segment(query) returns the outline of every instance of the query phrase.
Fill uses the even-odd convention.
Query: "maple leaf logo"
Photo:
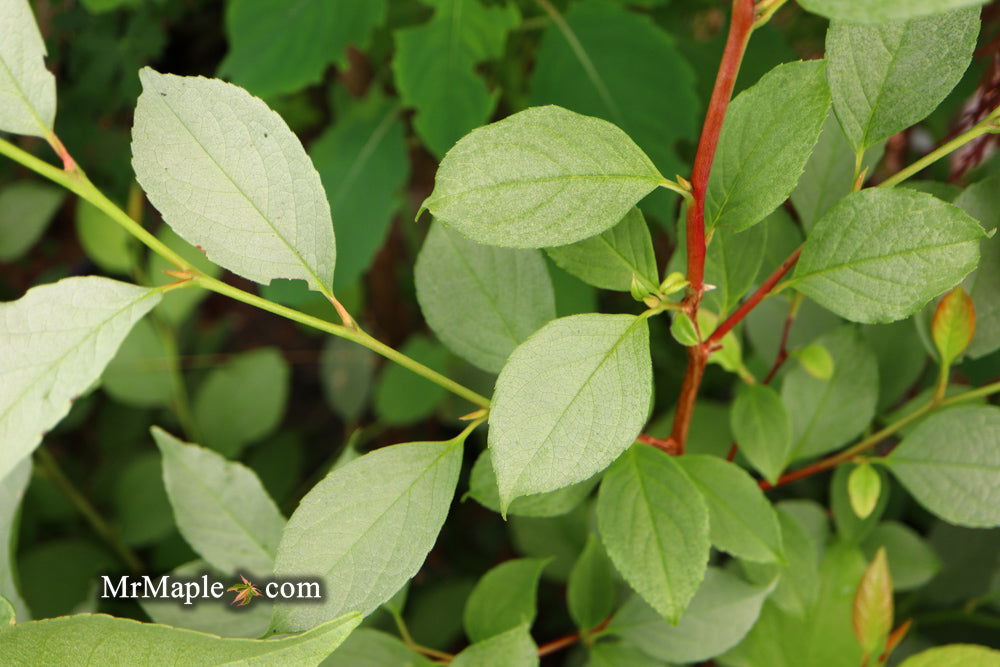
[[[250,603],[253,598],[261,595],[261,591],[241,574],[242,583],[231,586],[227,591],[234,591],[237,593],[231,604],[235,605],[244,606]]]

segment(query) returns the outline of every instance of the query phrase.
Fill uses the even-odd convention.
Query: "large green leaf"
[[[477,583],[466,603],[463,618],[466,635],[473,642],[479,642],[525,624],[530,628],[536,616],[536,598],[539,579],[547,559],[528,559],[509,560],[489,570]]]
[[[869,23],[878,23],[943,13],[948,11],[985,4],[989,0],[799,0],[799,4],[811,12],[833,19]]]
[[[647,319],[628,315],[585,314],[558,319],[548,324],[515,350],[499,376],[489,418],[489,448],[499,487],[501,508],[504,512],[513,500],[521,496],[551,491],[588,479],[605,468],[633,443],[645,422],[651,399],[652,385]]]
[[[472,363],[489,372],[499,372],[512,351],[530,335],[555,316],[554,292],[543,257],[538,250],[520,250],[479,245],[436,222],[428,233],[414,268],[417,297],[428,324],[438,337],[455,352]]]
[[[852,191],[856,156],[854,151],[838,121],[835,113],[831,111],[828,115],[817,143],[795,188],[790,195],[791,200],[804,228],[809,231],[828,209]],[[880,142],[865,152],[861,167],[871,171],[882,157],[885,143]]]
[[[991,527],[1000,525],[1000,447],[1000,408],[992,406],[963,406],[935,414],[919,424],[890,455],[881,460],[913,496],[931,512],[954,524],[971,527]]]
[[[869,424],[874,416],[878,392],[878,370],[874,355],[859,331],[852,327],[843,326],[818,338],[816,342],[828,351],[834,362],[834,373],[828,380],[816,378],[798,364],[788,372],[782,385],[781,396],[792,422],[792,459],[819,455],[835,449],[862,432]]]
[[[791,453],[792,441],[791,420],[779,395],[770,387],[763,385],[744,385],[738,388],[730,416],[732,430],[739,444],[741,452],[768,481],[774,483],[787,464]]]
[[[826,40],[829,79],[834,109],[848,139],[858,152],[927,117],[958,83],[969,64],[979,31],[979,9],[965,9],[912,20],[875,24],[832,21]]]
[[[6,476],[20,460],[30,455],[47,431],[57,424],[69,411],[72,402],[96,381],[133,325],[159,301],[160,291],[97,277],[75,277],[32,288],[17,301],[0,304],[0,477]]]
[[[240,463],[228,461],[214,451],[183,442],[155,426],[151,432],[163,456],[163,476],[178,528],[186,540],[203,558],[220,571],[228,573],[243,570],[259,575],[269,574],[273,569],[274,557],[285,524],[285,520],[255,474]]]
[[[115,664],[144,665],[152,666],[166,664],[211,665],[230,664],[280,665],[317,663],[341,644],[362,619],[359,614],[347,614],[301,634],[271,640],[228,639],[204,633],[99,614],[80,614],[20,624],[0,630],[0,643],[4,648],[4,658],[15,664],[64,664],[101,666]]]
[[[831,208],[816,224],[806,241],[791,283],[828,309],[852,321],[871,323],[896,321],[913,314],[934,297],[957,284],[976,267],[983,230],[975,220],[957,208],[929,195],[906,189],[867,189],[850,195]]]
[[[32,465],[30,459],[24,459],[4,476],[0,477],[0,598],[5,598],[10,604],[17,620],[23,622],[30,619],[28,609],[18,590],[15,574],[14,558],[17,545],[17,519],[23,497],[31,477]]]
[[[677,625],[671,625],[637,596],[633,596],[615,615],[605,631],[609,634],[620,636],[649,655],[664,661],[680,663],[697,663],[719,655],[736,645],[754,625],[772,585],[754,586],[719,568],[709,567],[703,582]]]
[[[975,335],[967,353],[973,358],[982,357],[1000,349],[1000,235],[993,234],[992,238],[983,238],[980,246],[981,258],[978,269],[966,280],[966,286],[975,306]],[[970,186],[957,197],[954,203],[980,222],[987,231],[1000,227],[1000,176],[994,175]]]
[[[0,41],[0,131],[44,137],[51,134],[56,110],[56,93],[54,76],[44,67],[46,48],[27,0],[4,0],[0,5],[0,25],[4,26],[3,37]]]
[[[737,96],[731,104],[723,126],[705,197],[705,224],[742,230],[759,222],[787,198],[794,188],[817,141],[830,105],[830,93],[826,82],[824,61],[806,61],[780,65],[763,76],[757,84]]]
[[[430,150],[440,158],[463,135],[489,120],[498,96],[489,91],[475,69],[478,63],[501,56],[508,31],[515,27],[521,18],[518,10],[513,5],[484,7],[479,0],[427,0],[435,9],[433,17],[426,24],[399,30],[395,33],[396,50],[393,60],[395,82],[403,103],[418,110],[413,125]]]
[[[658,269],[649,231],[641,211],[633,207],[617,225],[599,235],[565,246],[549,248],[545,251],[559,267],[590,284],[601,288],[628,292],[631,288],[634,276],[644,290],[655,293],[658,287]]]
[[[275,574],[279,576],[301,576],[305,572],[324,579],[325,598],[321,604],[277,604],[271,626],[278,632],[299,631],[349,611],[369,613],[394,595],[419,569],[435,541],[450,507],[461,465],[464,434],[450,441],[409,443],[378,449],[334,470],[304,497],[284,530],[276,557]]]
[[[441,221],[480,244],[522,248],[566,245],[598,234],[616,225],[638,201],[665,181],[649,159],[622,130],[608,122],[551,106],[531,108],[469,133],[445,156],[436,175],[435,188],[422,205]]]
[[[678,622],[701,583],[706,570],[709,551],[709,511],[701,494],[679,465],[668,455],[650,446],[637,444],[627,451],[606,474],[601,486],[597,507],[598,526],[602,540],[612,561],[628,583],[660,614],[673,624]]]
[[[531,636],[527,625],[523,625],[472,645],[460,652],[450,664],[454,667],[537,667],[539,663],[536,646]]]
[[[362,101],[349,103],[344,95],[334,95],[338,120],[310,146],[310,155],[319,173],[328,196],[339,252],[334,276],[336,285],[347,286],[353,284],[368,268],[387,234],[394,214],[400,206],[400,190],[409,177],[409,161],[406,150],[405,133],[399,107],[376,91],[372,91]]]
[[[320,178],[301,144],[281,118],[258,99],[238,87],[219,80],[161,74],[146,67],[139,72],[143,88],[137,104],[132,135],[133,166],[138,180],[167,223],[185,240],[201,247],[212,261],[241,276],[266,285],[276,278],[304,279],[313,290],[331,291],[336,254],[329,206]]]
[[[334,62],[342,66],[347,63],[346,50],[349,45],[366,48],[371,31],[386,19],[386,0],[299,0],[294,3],[276,3],[269,0],[234,0],[226,5],[225,25],[229,51],[219,68],[219,73],[258,95],[267,96],[290,92],[321,81],[327,66]]]
[[[708,508],[710,517],[710,538],[714,547],[746,560],[767,562],[783,560],[783,551],[779,523],[773,507],[750,475],[737,465],[717,457],[705,455],[685,455],[676,460],[698,488]]]
[[[34,181],[14,182],[0,190],[0,262],[12,262],[22,257],[41,237],[65,198],[65,192],[60,188]]]
[[[675,151],[678,140],[695,140],[697,129],[699,103],[694,86],[695,74],[670,35],[658,26],[651,18],[606,1],[588,0],[570,4],[564,16],[564,25],[552,21],[544,30],[531,77],[529,102],[534,105],[555,104],[577,112],[602,118],[619,126],[637,142],[664,174],[684,173],[685,167]]]
[[[229,457],[235,457],[249,444],[270,434],[280,423],[285,413],[290,383],[290,369],[281,352],[274,348],[263,347],[235,355],[223,366],[213,369],[200,386],[194,400],[194,415],[203,444]]]
[[[507,514],[517,516],[548,517],[562,515],[577,507],[591,492],[599,480],[599,474],[590,479],[546,493],[522,496],[514,500],[507,509]],[[489,450],[482,452],[476,461],[470,474],[468,495],[485,507],[496,512],[500,512],[499,492],[495,474],[492,467]]]

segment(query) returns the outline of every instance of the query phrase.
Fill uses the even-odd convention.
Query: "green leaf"
[[[881,478],[877,471],[868,463],[862,463],[852,469],[847,481],[848,495],[851,507],[857,517],[863,520],[871,515],[878,503],[881,493]]]
[[[378,358],[376,354],[352,341],[332,336],[327,339],[320,357],[320,370],[322,384],[327,401],[336,413],[348,422],[356,421],[362,414],[369,401],[372,380]]]
[[[0,25],[4,25],[4,38],[0,42],[0,131],[43,137],[51,135],[56,109],[56,93],[54,76],[45,68],[44,59],[47,51],[27,0],[7,0],[0,5]]]
[[[928,649],[910,657],[901,663],[900,667],[994,667],[1000,660],[1000,651],[989,647],[967,644],[953,644]]]
[[[820,558],[824,545],[815,542],[805,526],[785,507],[780,507],[777,514],[781,530],[785,559],[785,565],[779,569],[770,564],[761,564],[744,561],[739,562],[751,581],[763,585],[771,581],[777,571],[780,576],[777,585],[769,597],[769,601],[789,614],[801,617],[805,616],[816,600],[819,594],[818,570]]]
[[[542,35],[531,76],[529,102],[533,105],[555,104],[580,113],[602,118],[619,126],[645,151],[664,174],[686,173],[684,163],[676,153],[679,140],[696,140],[699,104],[695,88],[695,74],[671,35],[659,27],[650,17],[607,2],[590,1],[570,3],[564,17],[564,26],[554,21],[549,23]]]
[[[18,590],[15,574],[16,567],[14,563],[17,544],[18,526],[18,515],[22,500],[31,478],[32,464],[30,459],[24,459],[4,476],[0,478],[0,598],[4,598],[11,606],[11,613],[21,622],[29,620],[30,616],[28,609]]]
[[[856,156],[834,112],[829,112],[818,141],[791,196],[791,200],[804,228],[809,231],[828,209],[852,191]],[[867,150],[862,161],[862,168],[870,173],[880,160],[884,151],[884,144],[880,142]]]
[[[593,643],[589,648],[589,661],[586,663],[587,667],[618,667],[625,665],[632,667],[663,667],[663,663],[654,659],[629,643],[622,641],[611,641],[604,640]]]
[[[214,369],[199,387],[194,400],[194,416],[204,445],[228,457],[235,457],[249,444],[267,436],[279,425],[285,413],[290,383],[290,369],[281,352],[274,348],[260,348],[235,355],[224,366]]]
[[[520,14],[516,7],[507,5],[485,7],[477,0],[427,0],[434,8],[433,18],[423,25],[397,30],[395,34],[396,51],[393,60],[394,79],[401,99],[406,106],[417,108],[414,127],[427,146],[437,157],[441,157],[464,134],[488,121],[496,105],[497,95],[488,90],[485,83],[476,72],[476,66],[483,61],[499,58],[503,53],[507,33],[520,22]]]
[[[333,62],[342,67],[347,65],[347,47],[353,45],[365,49],[371,32],[386,20],[386,0],[305,0],[289,6],[264,0],[234,0],[226,5],[225,25],[229,51],[219,68],[219,73],[260,96],[268,96],[295,91],[308,85],[320,83],[327,67]]]
[[[17,621],[16,615],[13,605],[4,597],[0,594],[0,628],[10,625],[14,625]]]
[[[81,614],[19,624],[0,631],[0,642],[4,647],[5,657],[16,663],[31,664],[38,663],[88,665],[98,666],[112,664],[153,665],[182,661],[190,665],[211,665],[238,663],[270,665],[316,663],[340,645],[361,620],[359,614],[347,614],[301,634],[270,640],[228,639],[208,634],[98,614]]]
[[[792,354],[804,370],[817,379],[825,381],[831,379],[835,369],[835,365],[832,357],[827,349],[818,343],[813,343],[802,348],[794,350]]]
[[[362,101],[349,103],[344,95],[334,95],[338,120],[310,146],[310,155],[319,173],[328,196],[339,251],[333,283],[343,286],[352,285],[368,269],[379,247],[383,244],[394,216],[400,205],[400,191],[409,178],[409,162],[405,141],[405,132],[398,105],[372,90]]]
[[[793,285],[828,309],[852,321],[871,323],[896,321],[912,315],[934,297],[957,284],[976,267],[979,257],[979,243],[985,234],[977,222],[959,209],[928,195],[905,189],[867,189],[848,196],[828,211],[808,236],[794,274]]]
[[[887,521],[877,525],[865,539],[861,546],[867,557],[871,558],[879,548],[885,548],[893,581],[893,586],[896,591],[906,591],[921,587],[933,578],[941,568],[941,561],[926,540],[912,529],[902,523]]]
[[[137,241],[129,232],[98,208],[81,198],[77,201],[76,212],[76,228],[77,236],[86,254],[101,270],[111,273],[127,275],[135,268],[138,258]]]
[[[174,518],[164,483],[160,456],[153,451],[145,451],[129,462],[114,480],[114,496],[117,513],[117,529],[123,541],[130,546],[145,546],[161,541],[175,530]]]
[[[1000,448],[995,447],[1000,438],[1000,408],[993,406],[962,406],[932,415],[918,425],[891,454],[881,460],[916,500],[933,513],[954,524],[971,527],[991,527],[1000,525]]]
[[[409,370],[396,364],[386,364],[375,388],[375,412],[381,421],[391,425],[409,424],[429,417],[446,396],[446,390]],[[447,352],[440,344],[430,341],[421,334],[415,334],[409,338],[400,350],[405,355],[435,370],[442,371],[448,358]]]
[[[976,325],[975,336],[968,350],[969,356],[975,359],[1000,349],[1000,235],[995,234],[990,238],[983,238],[980,245],[981,257],[978,269],[966,280],[966,286],[974,303]],[[994,175],[968,187],[955,199],[955,204],[980,222],[987,231],[1000,227],[1000,176]]]
[[[449,663],[453,667],[537,667],[539,663],[536,646],[526,624],[467,647]]]
[[[253,472],[240,463],[228,461],[214,451],[183,442],[156,426],[150,429],[163,458],[163,477],[179,530],[186,540],[209,564],[224,573],[244,571],[248,574],[267,575],[273,570],[274,557],[286,521]]]
[[[618,595],[618,580],[612,564],[599,540],[590,534],[586,546],[570,572],[567,589],[567,599],[569,612],[579,630],[585,632],[595,628],[607,618],[614,608]]]
[[[719,549],[743,559],[763,562],[780,561],[783,557],[780,528],[773,508],[751,476],[735,464],[713,456],[689,454],[678,458],[677,462],[698,488],[708,508],[710,517],[710,541]]]
[[[754,284],[762,265],[765,254],[768,234],[766,225],[758,225],[741,232],[736,232],[731,228],[725,227],[715,230],[707,250],[705,269],[705,281],[716,287],[705,295],[704,304],[724,316],[733,309]]]
[[[606,121],[574,113],[556,106],[533,107],[468,134],[448,152],[437,173],[434,190],[422,205],[438,219],[476,242],[495,246],[524,248],[566,245],[601,233],[618,223],[638,201],[665,181],[649,159],[623,131]]]
[[[893,618],[893,597],[892,582],[885,550],[879,549],[861,579],[854,600],[852,622],[854,633],[866,656],[876,653],[882,647],[892,628]]]
[[[180,604],[174,599],[161,599],[152,598],[137,600],[143,610],[154,623],[227,637],[252,638],[261,637],[266,631],[270,622],[271,606],[266,604],[255,604],[245,607],[236,607],[215,602],[187,605]],[[167,577],[199,577],[211,569],[206,561],[195,560],[175,568]],[[211,572],[219,582],[233,577],[233,571],[226,572]],[[158,578],[153,578],[154,586],[158,584]]]
[[[830,94],[825,77],[825,62],[817,60],[780,65],[763,76],[757,84],[737,96],[730,105],[722,130],[705,197],[705,222],[707,227],[730,227],[739,232],[759,222],[785,200],[793,190],[817,141],[830,105]]]
[[[880,23],[893,20],[900,20],[940,13],[967,7],[980,6],[988,0],[799,0],[799,4],[811,12],[833,19],[869,23]]]
[[[546,252],[559,267],[586,282],[600,288],[627,292],[631,289],[633,278],[637,279],[642,288],[651,294],[658,291],[658,269],[649,231],[641,211],[633,207],[618,224],[601,234],[566,246],[547,248]]]
[[[438,337],[453,351],[482,369],[494,373],[499,372],[512,351],[540,327],[555,317],[555,293],[540,251],[490,247],[477,244],[436,222],[428,233],[414,267],[417,297],[428,324]]]
[[[601,485],[597,507],[598,527],[609,556],[625,579],[654,609],[674,625],[679,621],[703,579],[709,555],[709,510],[700,492],[677,463],[665,453],[646,445],[633,445],[606,474]]]
[[[20,300],[0,304],[0,437],[0,477],[6,476],[20,460],[30,455],[46,432],[58,423],[69,411],[72,402],[96,381],[133,325],[159,301],[159,291],[97,277],[75,277],[32,288]]]
[[[547,560],[531,558],[506,561],[488,571],[477,583],[466,603],[463,618],[466,635],[473,642],[479,642],[522,625],[531,626],[536,614],[536,598],[539,578]]]
[[[551,491],[588,479],[605,468],[633,443],[645,422],[652,393],[647,319],[628,315],[587,314],[558,319],[546,325],[514,351],[498,378],[489,418],[489,449],[500,492],[501,510],[505,512],[513,500],[521,496]]]
[[[719,568],[710,567],[690,605],[677,625],[671,625],[638,597],[634,596],[617,612],[606,630],[607,634],[620,636],[631,645],[660,660],[679,663],[697,663],[714,657],[732,648],[747,634],[756,621],[765,599],[774,585],[754,586]]]
[[[117,401],[137,407],[169,407],[174,397],[173,375],[177,360],[173,358],[159,331],[149,318],[144,318],[137,323],[122,343],[115,356],[107,366],[102,376],[102,388]]]
[[[857,18],[832,22],[826,38],[828,73],[834,108],[841,125],[856,151],[863,150],[920,121],[930,114],[957,84],[970,63],[979,30],[979,12],[976,8],[957,11],[905,21],[870,24],[853,23]]]
[[[792,442],[791,420],[779,395],[770,387],[763,385],[743,385],[738,388],[730,416],[731,427],[742,453],[769,482],[774,483],[786,466],[791,454]]]
[[[137,104],[132,135],[133,166],[140,184],[166,221],[183,239],[202,248],[210,260],[243,277],[266,285],[276,278],[303,279],[312,289],[330,293],[336,256],[333,228],[326,196],[319,177],[301,144],[281,118],[258,99],[238,87],[218,80],[161,74],[147,67],[139,71],[143,89]]]
[[[599,480],[599,474],[589,479],[551,492],[519,497],[511,503],[507,511],[507,515],[537,517],[549,517],[562,515],[576,507],[587,498]],[[485,507],[499,513],[500,509],[499,491],[488,451],[483,451],[475,462],[470,475],[468,495]]]
[[[24,256],[43,234],[65,198],[65,192],[59,188],[33,181],[25,181],[9,184],[0,191],[0,262],[13,262]]]
[[[834,361],[834,373],[828,381],[815,378],[802,367],[794,367],[789,370],[782,385],[781,396],[792,422],[792,458],[805,458],[823,454],[839,447],[863,431],[874,417],[878,391],[878,369],[874,355],[859,331],[854,327],[842,326],[816,339],[830,354]]]
[[[436,539],[450,507],[461,465],[464,434],[445,442],[418,442],[391,446],[366,454],[331,472],[304,497],[283,532],[275,565],[275,576],[300,576],[306,572],[323,578],[326,597],[322,604],[308,605],[289,603],[276,605],[271,627],[279,632],[289,632],[307,628],[351,610],[367,615],[397,592],[417,572]]]
[[[390,665],[401,667],[430,667],[433,663],[408,647],[394,636],[373,629],[361,628],[352,633],[342,645],[321,663],[321,667],[386,667]]]
[[[567,581],[575,562],[585,547],[590,531],[592,503],[586,502],[565,514],[554,517],[531,517],[513,516],[510,521],[513,542],[519,554],[532,557],[551,559],[543,572],[544,577],[561,582]]]

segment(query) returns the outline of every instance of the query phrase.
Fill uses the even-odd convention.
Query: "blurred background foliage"
[[[60,92],[56,131],[98,186],[174,248],[207,268],[204,258],[163,225],[133,182],[128,139],[141,65],[183,75],[221,76],[248,88],[280,113],[306,146],[328,192],[339,249],[334,289],[368,332],[489,396],[494,378],[450,354],[425,327],[414,295],[413,266],[429,220],[413,221],[417,207],[432,187],[436,164],[454,142],[473,128],[533,105],[555,104],[612,121],[627,131],[667,175],[687,174],[724,40],[729,2],[708,0],[33,0]],[[175,528],[149,426],[157,424],[253,467],[286,515],[335,462],[385,444],[452,437],[458,416],[472,408],[445,391],[349,342],[316,334],[266,313],[193,290],[171,291],[151,317],[138,324],[103,377],[44,443],[74,484],[106,515],[151,573],[168,571],[196,558]],[[541,586],[535,636],[544,640],[573,630],[565,605],[565,581],[588,536],[587,504],[555,518],[514,517],[507,523],[471,499],[457,500],[437,546],[410,590],[406,616],[416,641],[445,650],[462,646],[462,606],[476,579],[491,566],[516,555],[550,557]],[[0,300],[17,299],[29,286],[72,275],[100,274],[148,283],[166,283],[165,266],[97,210],[4,160],[0,164]],[[38,461],[25,501],[15,547],[23,595],[35,618],[89,609],[146,619],[139,606],[97,604],[95,574],[124,569],[61,491],[44,460]],[[881,514],[894,538],[923,559],[905,563],[912,584],[938,578],[901,607],[947,608],[971,598],[1000,597],[1000,531],[973,531],[945,526],[894,492]],[[892,173],[958,128],[960,111],[984,77],[996,76],[998,7],[987,8],[981,50],[962,82],[943,105],[919,127],[890,140],[878,171]],[[790,4],[752,38],[736,91],[781,62],[822,56],[826,22]],[[910,322],[864,329],[884,379],[881,409],[895,408],[931,369],[918,328]],[[691,450],[724,454],[731,444],[728,413],[732,377],[712,366],[693,422]],[[685,359],[660,318],[651,321],[657,393],[652,435],[666,435]],[[596,290],[550,264],[559,314],[635,311],[630,297]],[[773,359],[788,303],[773,298],[752,314],[745,329],[747,366],[760,373]],[[775,498],[812,499],[831,509],[839,531],[860,531],[845,508],[843,475],[817,477],[774,492]],[[676,246],[677,197],[663,190],[643,202],[661,264]],[[327,301],[291,280],[260,287],[229,274],[225,279],[321,317],[336,318]],[[772,218],[762,271],[769,272],[798,240],[798,222],[780,209]],[[931,641],[997,642],[997,630],[943,619],[920,630]],[[806,343],[839,324],[838,318],[806,301],[792,334],[792,346]],[[970,176],[945,161],[926,174],[936,195],[954,195],[949,178],[974,180],[997,164],[993,159]],[[1000,352],[962,365],[960,373],[975,383],[1000,375]],[[22,145],[44,156],[48,149],[37,140],[22,139]],[[477,456],[466,456],[466,481]]]

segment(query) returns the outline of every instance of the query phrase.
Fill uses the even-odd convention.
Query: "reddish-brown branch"
[[[663,451],[669,455],[677,455],[679,454],[676,442],[671,438],[662,439],[646,434],[641,434],[637,437],[637,441],[657,448]]]
[[[802,250],[801,245],[778,267],[752,295],[717,328],[712,333],[704,345],[709,346],[718,342],[767,296],[781,280],[794,266],[798,260]]]
[[[577,632],[559,638],[546,643],[539,646],[537,652],[538,656],[542,657],[558,651],[574,644],[582,638],[582,633]],[[592,635],[599,633],[605,629],[612,619],[611,615],[598,625],[585,634]]]
[[[706,240],[704,215],[707,186],[721,131],[744,54],[755,20],[755,0],[733,0],[729,31],[701,133],[692,171],[692,200],[688,208],[686,224],[687,259],[687,277],[690,283],[690,292],[687,302],[690,316],[697,326],[697,314],[704,288],[704,267],[706,255]],[[689,358],[674,419],[671,438],[679,453],[683,453],[690,421],[711,346],[697,345],[689,349]]]
[[[678,456],[684,453],[689,426],[697,398],[698,392],[707,362],[709,353],[707,348],[701,345],[696,345],[688,348],[688,364],[678,400],[672,429],[671,438],[675,445]]]
[[[691,181],[693,200],[687,212],[687,269],[695,303],[699,303],[704,287],[704,266],[706,251],[704,217],[705,195],[719,137],[746,46],[752,31],[755,15],[754,0],[733,0],[732,14],[728,36],[708,107],[694,162]]]

